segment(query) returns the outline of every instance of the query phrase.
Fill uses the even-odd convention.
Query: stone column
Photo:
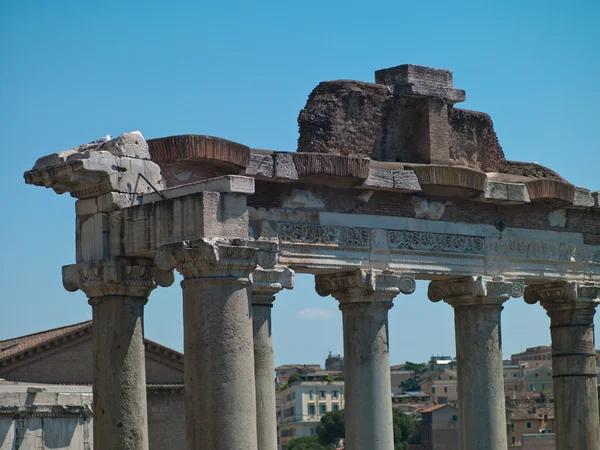
[[[552,341],[553,381],[555,420],[556,448],[560,450],[591,450],[600,449],[600,435],[593,317],[600,298],[600,284],[580,282],[557,282],[545,284],[528,286],[525,292],[525,302],[532,304],[539,300],[550,318],[550,326]]]
[[[523,293],[523,280],[516,282],[505,281],[502,277],[495,278],[485,277],[465,277],[463,278],[430,282],[428,293],[430,301],[436,302],[443,300],[454,308],[458,383],[459,433],[459,449],[464,450],[507,450],[507,436],[500,320],[504,302],[511,297],[520,297]]]
[[[371,270],[360,270],[351,272],[316,276],[316,291],[321,296],[331,295],[339,301],[343,317],[344,349],[346,450],[390,450],[394,448],[393,435],[389,354],[388,311],[393,305],[392,301],[400,292],[408,294],[415,290],[415,279],[411,276]]]
[[[294,283],[294,272],[285,267],[277,267],[273,269],[257,268],[252,274],[252,314],[254,345],[254,362],[256,394],[256,406],[258,450],[277,450],[277,427],[274,376],[274,361],[271,331],[271,311],[276,294],[284,288],[291,289]]]
[[[88,297],[93,309],[93,395],[94,417],[94,448],[100,450],[148,450],[148,434],[146,396],[145,353],[143,327],[143,311],[149,295],[156,285],[154,268],[149,260],[111,259],[89,264],[76,264],[63,267],[63,284],[68,291],[83,290]]]
[[[182,282],[184,310],[184,348],[186,415],[186,440],[188,449],[257,450],[256,405],[252,322],[249,298],[250,273],[256,268],[259,250],[247,246],[247,242],[242,240],[220,240],[202,239],[161,247],[155,257],[156,266],[165,271],[175,268],[185,277]]]

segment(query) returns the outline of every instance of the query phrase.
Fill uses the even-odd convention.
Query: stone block
[[[375,71],[375,82],[378,84],[384,84],[390,86],[398,84],[411,84],[418,83],[451,87],[453,86],[453,79],[452,72],[448,70],[410,64],[406,64],[379,70]]]
[[[86,199],[82,200],[78,200],[75,204],[76,208],[76,215],[82,216],[94,214],[98,212],[98,207],[96,199]]]
[[[600,207],[600,191],[596,191],[592,193],[592,196],[594,200],[594,205],[596,208]]]
[[[370,168],[368,176],[366,180],[365,179],[361,186],[367,187],[371,187],[385,189],[394,189],[394,170],[375,168]]]
[[[393,176],[393,181],[394,189],[397,189],[416,192],[422,190],[418,180],[417,176],[414,171],[408,170],[402,170],[400,171],[394,171]]]
[[[595,206],[595,201],[589,189],[579,187],[575,187],[575,194],[573,204],[573,206],[582,207],[586,208]]]
[[[80,258],[82,259],[77,261],[86,263],[103,260],[109,256],[108,233],[108,219],[105,214],[97,213],[81,223],[80,238]]]
[[[519,203],[529,203],[530,201],[529,194],[524,183],[510,183],[494,181],[487,180],[484,193],[484,199],[489,201]]]
[[[255,153],[251,153],[249,159],[248,166],[246,169],[246,175],[271,178],[274,177],[275,173],[273,156],[269,154]]]
[[[275,153],[275,177],[286,180],[298,180],[298,174],[293,158],[292,154],[288,153]]]

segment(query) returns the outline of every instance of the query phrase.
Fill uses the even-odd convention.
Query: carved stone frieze
[[[294,286],[294,279],[295,275],[294,271],[284,266],[277,266],[271,269],[258,268],[252,272],[251,276],[252,284],[251,288],[252,296],[252,303],[270,303],[275,299],[275,295],[283,289],[292,289]]]
[[[92,264],[83,263],[64,266],[62,270],[64,288],[71,292],[82,290],[90,298],[94,298],[112,295],[139,297],[148,297],[157,284],[157,280],[163,287],[173,283],[173,278],[162,274],[157,278],[157,272],[151,260],[143,259],[133,259],[118,258],[99,261]]]
[[[414,277],[408,274],[395,274],[390,272],[360,269],[362,270],[332,274],[315,275],[316,290],[319,295],[324,296],[332,295],[342,304],[381,302],[391,305],[392,300],[400,293],[409,294],[415,291],[416,283]]]
[[[430,283],[428,290],[428,297],[431,301],[436,302],[443,300],[447,303],[453,306],[476,305],[500,305],[511,297],[519,297],[523,295],[524,291],[524,284],[523,280],[506,280],[502,277],[497,277],[473,276],[447,280],[437,280]]]
[[[308,244],[329,245],[335,245],[351,247],[370,247],[370,234],[369,229],[354,227],[339,227],[308,224],[280,223],[278,227],[278,234],[280,242],[304,243]]]
[[[545,260],[575,262],[576,261],[592,261],[592,256],[588,247],[584,245],[576,245],[571,243],[542,240],[529,239],[514,237],[505,237],[501,239],[486,239],[486,250],[487,254],[495,256],[501,256],[513,258],[521,258],[537,260]]]
[[[387,230],[388,241],[390,248],[401,250],[426,251],[448,253],[457,253],[477,255],[483,255],[485,249],[483,237],[440,233],[435,233],[415,231],[393,230]]]
[[[182,274],[185,279],[195,278],[236,277],[240,282],[249,283],[249,274],[256,268],[261,252],[266,250],[250,246],[248,241],[239,239],[225,240],[205,239],[193,241],[185,241],[177,244],[167,245],[160,248],[155,255],[155,265],[161,270],[166,272],[175,269]],[[276,249],[276,244],[270,243],[264,243],[272,248]]]

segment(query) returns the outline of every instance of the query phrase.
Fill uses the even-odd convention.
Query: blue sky
[[[600,191],[598,123],[600,56],[600,3],[592,1],[413,2],[381,1],[371,5],[355,1],[252,2],[64,1],[57,2],[2,0],[0,7],[0,123],[3,160],[0,169],[3,198],[1,220],[2,234],[0,339],[90,319],[92,311],[82,293],[67,293],[61,286],[60,266],[74,262],[74,199],[24,184],[22,175],[40,156],[93,140],[108,133],[114,135],[138,129],[148,138],[185,133],[209,134],[234,140],[253,147],[292,151],[296,149],[298,113],[317,82],[328,79],[373,80],[374,70],[408,62],[453,70],[455,86],[467,90],[467,101],[459,107],[489,112],[508,159],[539,162],[554,169],[574,184]],[[342,353],[341,315],[334,300],[316,295],[311,276],[298,276],[296,289],[280,294],[272,313],[276,364],[323,362],[328,352]],[[432,353],[455,354],[452,308],[426,300],[426,283],[419,283],[415,294],[399,298],[390,313],[391,363],[428,359]],[[503,314],[503,339],[505,356],[530,346],[550,343],[548,320],[540,306],[526,306],[522,300],[510,300]],[[146,336],[177,349],[182,349],[181,291],[177,285],[154,291],[146,309]]]

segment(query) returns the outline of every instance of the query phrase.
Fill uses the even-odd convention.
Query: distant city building
[[[508,440],[509,446],[524,446],[524,437],[528,435],[542,435],[554,433],[554,409],[551,407],[542,407],[534,404],[526,407],[510,408],[507,415],[508,417],[507,423],[508,427]],[[551,437],[546,437],[542,442],[543,447],[537,447],[536,439],[529,437],[529,448],[547,448],[549,440],[553,441]],[[554,448],[552,442],[552,447],[548,448]]]
[[[278,415],[279,441],[279,450],[286,450],[289,441],[297,437],[314,435],[321,416],[331,411],[344,409],[344,380],[330,380],[331,375],[302,375],[300,381],[293,381],[277,392],[278,402],[280,409]]]
[[[344,358],[340,355],[333,355],[330,351],[328,358],[326,359],[325,366],[325,370],[328,371],[338,371],[343,372],[344,368]]]
[[[432,401],[437,404],[450,403],[456,403],[458,399],[457,388],[457,373],[455,370],[445,369],[441,369],[428,372],[421,376],[420,386],[423,393],[430,396]]]
[[[458,409],[452,405],[446,404],[440,404],[424,409],[420,411],[421,419],[416,428],[416,444],[410,445],[410,449],[415,450],[458,450],[458,435],[459,431],[458,418]]]
[[[276,385],[278,388],[283,385],[286,384],[289,377],[294,374],[303,375],[313,374],[322,369],[320,364],[285,364],[287,365],[282,365],[275,368],[275,377]]]
[[[552,367],[552,351],[551,346],[538,346],[534,347],[528,348],[523,352],[511,355],[511,363],[516,365],[524,363],[527,363],[530,368],[533,368],[542,365],[548,367]]]
[[[456,360],[449,356],[434,355],[430,357],[429,368],[431,370],[447,369],[456,370]]]

